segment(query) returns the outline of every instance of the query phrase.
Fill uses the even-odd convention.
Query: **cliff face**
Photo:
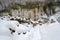
[[[41,2],[46,0],[0,0],[0,10],[2,10],[11,5],[18,4],[26,5],[25,4],[27,3],[25,2],[32,2],[41,1]]]
[[[0,0],[0,10],[3,10],[9,6],[11,5],[14,5],[14,4],[22,4],[22,5],[26,5],[26,2],[36,2],[36,1],[40,1],[40,2],[48,2],[53,0]],[[57,0],[54,0],[54,1],[57,1]],[[59,1],[59,0],[58,1]]]

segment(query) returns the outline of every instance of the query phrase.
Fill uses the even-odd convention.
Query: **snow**
[[[37,30],[36,28],[33,28],[32,26],[29,25],[26,25],[26,26],[18,23],[17,21],[5,21],[5,20],[0,21],[0,25],[1,27],[0,27],[0,31],[2,31],[2,32],[0,32],[0,34],[1,36],[0,39],[2,39],[2,40],[8,40],[9,38],[11,38],[11,40],[37,40],[42,38],[40,38],[40,33],[39,33],[39,30]],[[15,33],[12,34],[11,36],[9,28],[11,28],[15,30]],[[20,33],[20,35],[17,34]],[[23,34],[23,33],[26,33],[26,34]],[[19,25],[19,27],[17,25]],[[26,26],[28,26],[27,28]],[[4,37],[2,38],[2,36]],[[12,36],[13,38],[11,38]],[[37,36],[37,39],[36,36]],[[36,30],[35,29],[36,29]],[[4,38],[4,39],[3,39]]]
[[[10,17],[2,17],[1,16],[0,21],[0,40],[60,40],[60,24],[58,20],[57,22],[58,17],[60,17],[60,16],[56,16],[59,14],[55,14],[57,15],[54,15],[50,17],[48,22],[44,24],[40,25],[39,24],[38,21],[34,21],[30,20],[34,23],[38,23],[37,25],[33,27],[33,24],[23,23],[24,24],[19,24],[19,22],[15,21],[11,21],[10,18],[15,18],[13,17],[8,18]],[[12,31],[10,30],[9,29],[10,27],[13,31],[14,29],[16,31],[11,34]],[[51,20],[52,19],[56,22],[51,23]],[[15,17],[19,19],[21,17]],[[1,18],[2,18],[4,19],[2,20]],[[25,19],[24,18],[24,20],[25,20]],[[41,18],[41,20],[42,20],[42,19]],[[9,21],[8,22],[8,20],[9,20]]]
[[[42,27],[40,27],[40,30],[42,34],[42,40],[60,40],[59,36],[60,38],[60,31],[59,27],[60,29],[60,24],[58,23],[54,23],[52,24],[46,25],[42,25]]]

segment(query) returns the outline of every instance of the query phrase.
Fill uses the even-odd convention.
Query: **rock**
[[[3,20],[3,18],[0,19]]]
[[[8,29],[11,31],[11,35],[12,34],[16,31],[10,28]]]
[[[18,33],[19,36],[21,33]]]
[[[55,22],[52,18],[50,22],[51,23],[55,23]]]
[[[26,32],[23,32],[23,34],[26,34]]]
[[[9,19],[12,20],[14,20],[14,18]]]

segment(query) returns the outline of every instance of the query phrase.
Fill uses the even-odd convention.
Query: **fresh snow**
[[[41,25],[37,24],[37,25],[33,27],[33,25],[31,24],[26,23],[22,24],[18,24],[20,23],[16,21],[11,21],[9,18],[9,17],[1,17],[0,19],[0,40],[60,40],[60,24],[58,20],[57,21],[58,17],[60,17],[59,15],[57,18],[57,14],[55,15],[50,17],[48,22],[44,24]],[[14,30],[16,31],[11,34],[11,30],[8,29],[11,28],[13,30]],[[55,22],[54,23],[50,23],[50,22],[52,18]],[[34,21],[30,20],[34,23],[39,23],[36,21]],[[17,17],[18,19],[20,18],[18,17]],[[2,20],[1,18],[2,18],[4,19]],[[10,18],[11,18],[12,17],[10,17]],[[24,19],[25,21],[25,18]]]

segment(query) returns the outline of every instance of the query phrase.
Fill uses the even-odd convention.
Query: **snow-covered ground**
[[[11,17],[8,17],[4,18],[6,17],[1,17],[0,20],[0,40],[60,40],[60,25],[59,20],[56,19],[59,19],[60,16],[57,17],[57,15],[54,15],[50,17],[48,22],[41,25],[39,23],[35,21],[32,22],[35,23],[35,22],[38,23],[38,24],[33,27],[33,25],[31,24],[26,23],[22,24],[18,24],[20,23],[16,21],[13,21],[9,19]],[[52,19],[55,21],[51,22],[51,20]],[[2,20],[2,18],[3,18],[3,19]],[[18,17],[18,19],[19,19],[19,18]]]

